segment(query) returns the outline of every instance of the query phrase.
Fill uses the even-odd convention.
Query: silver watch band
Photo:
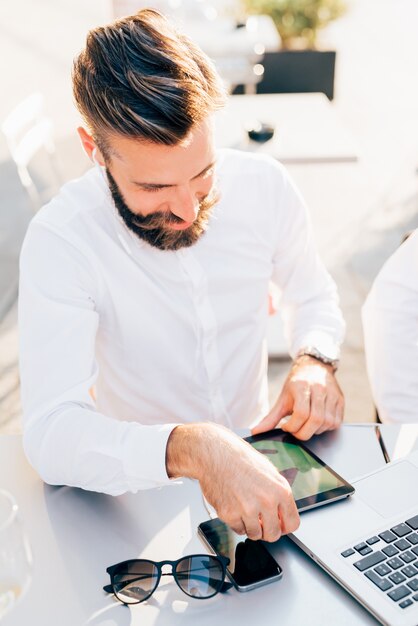
[[[298,351],[296,355],[295,360],[304,355],[310,356],[318,360],[327,365],[331,365],[334,371],[336,371],[338,367],[339,363],[339,359],[333,359],[321,353],[318,349],[313,346],[309,346],[302,348]]]

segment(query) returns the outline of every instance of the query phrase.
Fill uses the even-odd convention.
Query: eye
[[[150,193],[154,193],[162,190],[162,188],[156,187],[140,187],[141,191],[144,191]]]
[[[213,175],[215,167],[213,165],[212,167],[205,171],[201,176],[203,178],[207,178]]]

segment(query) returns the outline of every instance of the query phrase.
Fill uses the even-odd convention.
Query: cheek
[[[144,216],[163,210],[167,200],[162,192],[150,193],[140,191],[136,191],[130,193],[125,199],[131,211]]]

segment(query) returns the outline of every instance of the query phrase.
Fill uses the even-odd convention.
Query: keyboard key
[[[391,528],[391,531],[397,535],[398,537],[402,537],[410,533],[411,532],[411,528],[405,524],[401,523]]]
[[[395,557],[387,561],[388,564],[391,568],[396,570],[397,569],[403,566],[405,564],[397,557]]]
[[[358,551],[356,552],[361,552],[363,549],[368,547],[366,543],[364,542],[362,542],[354,546],[354,550]]]
[[[408,565],[401,570],[402,573],[409,578],[416,576],[417,572],[416,568],[410,565]]]
[[[416,594],[412,596],[414,601],[417,601],[418,603],[418,594]]]
[[[415,515],[415,516],[405,521],[405,523],[409,525],[413,530],[418,530],[418,515]]]
[[[408,540],[411,544],[416,545],[418,544],[418,533],[412,533],[408,536]]]
[[[380,551],[378,551],[354,563],[354,566],[360,571],[364,571],[369,568],[379,564],[386,559],[386,555],[385,555]]]
[[[401,539],[397,541],[393,544],[393,545],[397,547],[400,551],[406,550],[411,547],[411,544],[406,540],[408,539]]]
[[[407,586],[411,588],[413,592],[414,591],[418,591],[418,578],[413,578],[415,579],[410,580],[407,582]]]
[[[379,540],[380,539],[376,536],[374,536],[366,540],[367,544],[372,545],[378,542]],[[418,544],[418,541],[417,542]]]
[[[364,556],[368,554],[372,553],[372,547],[371,549],[368,545],[358,552],[363,556]]]
[[[349,548],[341,553],[341,555],[345,558],[354,554],[355,554],[355,551],[353,549]]]
[[[412,600],[411,600],[408,598],[400,603],[399,606],[404,609],[413,604]]]
[[[384,576],[392,572],[391,568],[389,568],[385,563],[381,563],[383,564],[379,565],[375,568],[374,569],[375,572],[381,576]]]
[[[382,551],[389,557],[391,557],[395,555],[399,554],[399,550],[393,545],[390,545],[382,549]]]
[[[402,585],[387,594],[391,599],[397,602],[397,601],[401,600],[407,596],[411,594],[411,592],[408,588],[403,585]]]
[[[418,545],[416,546],[415,546],[411,548],[412,552],[416,554],[418,557]]]
[[[399,555],[401,556],[400,557],[405,563],[409,563],[413,561],[417,558],[415,554],[414,554],[408,550]]]
[[[407,579],[401,573],[396,571],[397,572],[395,572],[389,576],[389,578],[393,583],[398,584],[403,582]]]
[[[383,591],[386,591],[392,587],[393,587],[393,584],[386,579],[384,579],[380,577],[373,571],[369,571],[364,573],[364,575]],[[403,582],[404,578],[403,580],[398,582]]]
[[[396,540],[397,538],[395,534],[388,530],[389,531],[385,531],[379,534],[379,537],[387,543],[390,543]]]

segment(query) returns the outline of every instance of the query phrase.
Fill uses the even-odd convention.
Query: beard
[[[187,228],[183,230],[175,230],[170,228],[170,224],[183,223],[182,219],[172,213],[160,212],[155,212],[146,216],[136,214],[128,207],[116,182],[107,167],[106,172],[110,191],[116,208],[125,225],[140,238],[152,246],[162,250],[176,250],[194,245],[206,231],[213,208],[219,199],[219,194],[213,190],[199,202],[199,210],[195,221]]]

